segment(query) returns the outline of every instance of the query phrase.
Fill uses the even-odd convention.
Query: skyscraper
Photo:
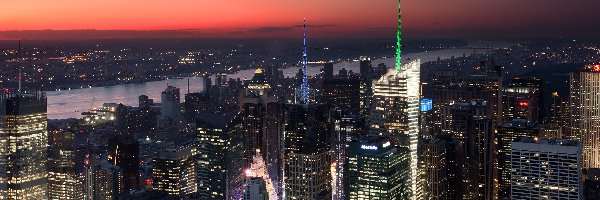
[[[589,65],[576,71],[571,73],[570,84],[571,121],[567,133],[570,138],[576,140],[581,141],[583,148],[583,164],[584,168],[600,168],[600,108],[599,104],[600,100],[600,65]]]
[[[350,143],[348,155],[348,182],[349,186],[348,199],[352,200],[367,199],[409,199],[411,194],[409,179],[410,172],[409,159],[409,152],[407,148],[403,147],[397,147],[391,144],[390,140],[385,138],[369,138],[361,141],[357,141]]]
[[[243,136],[240,131],[242,124],[236,112],[224,115],[218,114],[202,113],[198,118],[196,127],[197,141],[198,142],[197,151],[198,155],[197,164],[198,197],[201,199],[225,199],[229,200],[241,198],[243,186],[243,172],[242,167],[243,159]]]
[[[447,197],[448,187],[448,175],[446,155],[446,144],[444,140],[434,139],[428,139],[423,141],[421,147],[423,150],[419,160],[421,162],[420,166],[423,170],[423,184],[424,196],[423,194],[424,199],[437,200],[452,199]]]
[[[505,197],[510,196],[511,180],[511,144],[516,138],[523,137],[539,137],[540,128],[539,124],[531,122],[521,119],[517,119],[510,122],[504,123],[498,127],[497,140],[498,163],[497,167],[498,173],[499,197]]]
[[[580,143],[576,141],[562,140],[547,140],[543,139],[539,140],[532,138],[519,138],[512,142],[510,155],[511,159],[511,199],[569,199],[580,200],[584,199],[583,194],[584,189],[583,185],[582,148]]]
[[[320,104],[288,104],[286,107],[284,141],[285,156],[284,179],[285,199],[316,199],[328,196],[330,192],[330,147],[331,149],[330,141],[333,130],[333,121],[330,115],[330,111],[328,106]]]
[[[48,195],[49,199],[60,199],[71,200],[82,199],[83,197],[82,183],[79,174],[76,170],[76,158],[75,131],[68,131],[56,130],[51,132],[52,136],[52,139],[49,150],[48,167],[49,172],[48,175]]]
[[[152,171],[154,190],[160,191],[173,196],[182,197],[196,192],[197,188],[195,160],[196,156],[196,147],[192,145],[188,146],[183,146],[159,152],[157,157],[153,158],[153,167]]]
[[[410,164],[411,168],[410,175],[410,189],[417,193],[417,169],[417,155],[419,136],[419,125],[420,93],[419,60],[414,60],[402,67],[402,71],[391,70],[377,81],[373,83],[373,106],[371,110],[371,114],[370,135],[382,135],[391,138],[392,142],[398,146],[408,147],[410,154]]]
[[[47,144],[48,140],[47,129],[46,98],[43,93],[37,93],[33,94],[20,92],[16,94],[1,94],[0,100],[0,196],[9,199],[43,199],[47,198],[47,170],[46,166],[47,158]]]
[[[308,85],[307,72],[306,31],[306,24],[304,27],[304,41],[302,82],[298,90],[297,100],[292,104],[287,104],[285,109],[284,150],[284,190],[283,199],[316,199],[331,198],[331,178],[330,174],[331,148],[331,138],[333,131],[333,120],[329,106],[322,104],[316,104],[309,99],[311,93]]]
[[[108,144],[109,155],[108,160],[112,165],[117,166],[122,170],[122,187],[123,191],[127,191],[137,189],[139,189],[140,185],[140,163],[139,144],[136,140],[129,136],[123,136],[120,135],[110,138]]]
[[[164,118],[170,118],[174,119],[181,116],[180,105],[180,89],[172,86],[168,86],[165,90],[161,92],[161,102],[162,106],[161,111],[161,116]]]
[[[541,79],[533,77],[521,77],[519,78],[513,78],[507,87],[503,88],[502,98],[503,116],[503,121],[510,121],[513,119],[525,119],[534,122],[540,121],[541,110],[542,106],[542,83]]]
[[[400,146],[407,146],[410,153],[410,175],[409,188],[411,192],[410,199],[418,199],[420,196],[418,186],[418,157],[419,129],[420,71],[420,59],[413,60],[405,64],[402,63],[402,29],[400,0],[398,2],[398,22],[396,52],[395,70],[390,70],[372,85],[373,89],[373,104],[371,110],[371,134],[376,135],[382,135],[391,138],[393,144]]]

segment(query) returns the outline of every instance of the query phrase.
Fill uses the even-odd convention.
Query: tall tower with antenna
[[[395,66],[396,72],[400,72],[402,67],[401,68],[402,64],[401,52],[402,46],[401,42],[402,40],[402,30],[401,13],[400,0],[398,2],[398,22],[397,35],[396,54],[396,59]]]
[[[302,63],[303,67],[302,72],[303,72],[302,77],[302,82],[300,88],[300,102],[305,104],[308,103],[309,99],[309,91],[307,69],[308,62],[307,59],[307,53],[306,34],[307,30],[306,23],[306,17],[304,20],[303,28],[304,32],[303,41],[303,58]]]

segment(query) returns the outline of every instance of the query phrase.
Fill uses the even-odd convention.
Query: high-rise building
[[[570,82],[570,100],[571,118],[567,133],[570,139],[581,141],[583,148],[583,152],[584,168],[600,168],[600,108],[599,104],[600,100],[600,64],[589,65],[584,68],[579,69],[571,73]]]
[[[268,194],[266,188],[266,184],[264,180],[262,178],[258,177],[250,177],[246,182],[244,187],[243,200],[268,200],[269,195]]]
[[[104,160],[97,165],[93,167],[93,200],[109,200],[116,199],[119,194],[123,192],[123,181],[124,177],[123,174],[123,170],[119,167],[112,164],[105,160]]]
[[[183,146],[159,152],[157,157],[153,158],[152,180],[153,184],[153,190],[159,191],[174,196],[182,197],[196,192],[197,188],[195,160],[196,156],[196,148],[193,144],[189,146]]]
[[[360,86],[361,82],[357,79],[329,79],[323,81],[322,90],[321,97],[322,95],[322,103],[330,104],[337,110],[341,110],[343,113],[351,115],[359,115],[361,106],[360,97]]]
[[[304,25],[304,41],[302,61],[303,65],[301,72],[301,81],[300,86],[297,90],[297,97],[293,104],[287,104],[285,107],[285,125],[283,137],[284,145],[283,190],[283,199],[320,199],[331,198],[331,179],[330,172],[331,150],[331,138],[333,134],[333,120],[332,113],[329,106],[325,104],[318,104],[314,102],[311,90],[308,83],[308,78],[307,69],[308,65],[306,39],[306,22]]]
[[[48,199],[62,199],[69,200],[82,199],[83,197],[82,183],[76,168],[76,158],[75,131],[67,131],[57,130],[51,132],[52,138],[49,150],[48,165]]]
[[[452,199],[447,197],[448,185],[448,175],[446,155],[446,144],[444,140],[434,139],[427,139],[422,142],[421,146],[422,152],[419,161],[421,162],[420,166],[423,171],[423,185],[421,188],[424,190],[423,195],[424,199],[437,200]]]
[[[408,148],[392,145],[389,139],[383,138],[369,138],[361,141],[357,141],[350,143],[348,154],[348,182],[349,186],[348,199],[352,200],[367,199],[409,199],[411,194],[410,188],[410,158]]]
[[[318,199],[330,196],[331,180],[330,172],[331,148],[331,138],[333,131],[333,120],[328,106],[321,104],[288,104],[286,107],[284,141],[284,156],[284,181],[285,199]]]
[[[494,189],[494,147],[494,141],[492,120],[488,118],[489,108],[486,101],[480,102],[474,101],[470,103],[456,103],[446,106],[442,110],[442,134],[454,137],[460,144],[460,149],[456,149],[461,157],[455,157],[449,158],[448,162],[454,162],[461,166],[457,171],[447,172],[451,174],[455,174],[463,180],[457,183],[461,184],[458,195],[462,199],[481,199],[490,198],[495,194]]]
[[[433,109],[434,115],[439,117],[433,120],[434,132],[440,132],[443,121],[441,119],[442,113],[442,109],[449,105],[456,103],[477,101],[481,102],[485,101],[488,108],[488,118],[492,119],[495,126],[502,122],[502,79],[500,71],[500,66],[498,66],[492,61],[482,61],[478,67],[481,71],[477,74],[468,76],[460,74],[459,71],[452,70],[448,71],[436,71],[433,80],[433,100],[436,105]]]
[[[503,121],[510,121],[513,119],[525,119],[534,122],[539,122],[541,114],[544,113],[541,111],[542,105],[542,83],[541,79],[533,77],[529,78],[523,77],[518,78],[513,78],[509,84],[504,88],[502,93]]]
[[[410,190],[417,193],[418,169],[417,155],[419,135],[420,83],[420,60],[414,60],[402,67],[402,71],[392,70],[373,83],[373,106],[371,110],[371,114],[370,135],[382,135],[391,138],[393,143],[399,146],[408,147],[410,154],[410,173],[411,185]]]
[[[539,124],[525,120],[521,119],[516,119],[509,122],[504,123],[498,127],[497,140],[497,150],[498,154],[497,158],[498,162],[497,167],[498,173],[498,177],[499,197],[506,197],[510,196],[511,178],[511,145],[513,141],[517,138],[522,137],[539,137],[540,129]]]
[[[4,197],[7,199],[43,199],[47,198],[47,149],[48,140],[47,129],[46,98],[43,93],[20,93],[14,94],[0,94],[0,197]]]
[[[197,152],[197,184],[198,188],[197,192],[200,199],[225,199],[229,200],[241,198],[243,186],[243,172],[242,167],[243,159],[243,136],[241,130],[242,122],[237,113],[232,113],[224,115],[220,114],[204,113],[198,117],[196,129],[198,147]]]
[[[109,139],[108,146],[109,154],[108,160],[112,165],[117,166],[122,170],[122,186],[124,192],[140,188],[140,155],[139,144],[136,140],[129,136],[123,136],[119,135]]]
[[[180,99],[180,89],[172,86],[168,86],[165,90],[161,92],[161,114],[162,118],[170,118],[175,119],[181,116]]]
[[[580,142],[565,140],[551,140],[528,138],[519,138],[512,142],[510,155],[511,171],[511,199],[569,199],[580,200],[584,199],[582,156],[582,148]]]

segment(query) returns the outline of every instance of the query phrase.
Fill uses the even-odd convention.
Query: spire
[[[402,62],[401,53],[402,43],[401,45],[402,33],[402,28],[401,17],[400,0],[398,0],[398,22],[397,37],[396,58],[395,69],[396,67],[396,72],[400,72],[401,70]]]
[[[307,67],[308,63],[307,58],[307,54],[306,35],[307,29],[306,24],[306,20],[304,17],[304,23],[303,28],[304,32],[303,43],[303,58],[302,62],[303,66],[302,82],[300,88],[300,99],[302,103],[308,103],[309,95],[309,90],[307,73]]]

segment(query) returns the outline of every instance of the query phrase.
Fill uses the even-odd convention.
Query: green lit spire
[[[400,72],[401,70],[402,63],[401,54],[401,50],[402,46],[401,41],[402,35],[401,26],[402,28],[401,17],[400,4],[400,0],[398,0],[398,21],[397,38],[396,57],[396,62],[395,64],[396,72]]]

